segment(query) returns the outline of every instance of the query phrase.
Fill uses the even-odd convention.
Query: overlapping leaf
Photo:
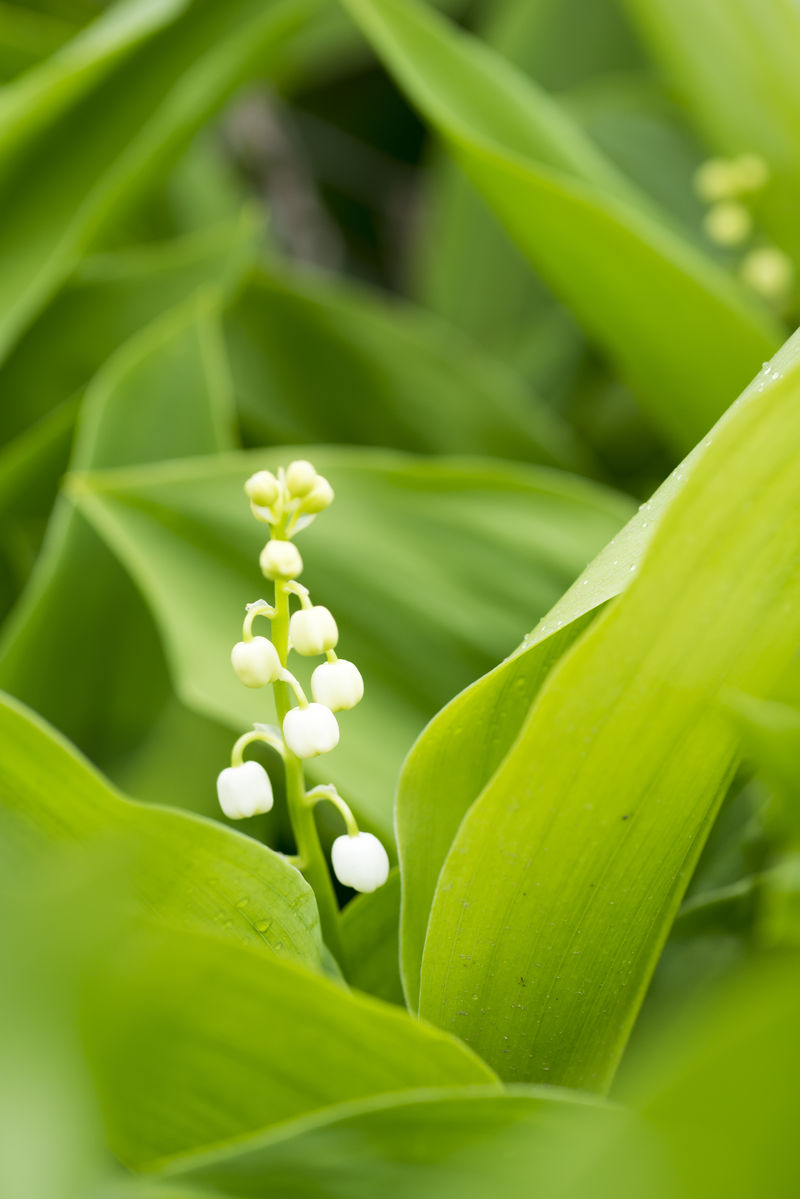
[[[396,808],[397,839],[403,874],[401,951],[402,977],[407,1001],[413,1009],[418,1005],[420,966],[431,904],[439,875],[461,821],[512,746],[548,673],[606,602],[627,588],[668,504],[677,495],[689,469],[705,451],[702,445],[681,464],[623,529],[599,554],[523,642],[517,651],[457,696],[436,715],[409,753],[399,781]]]
[[[146,609],[117,562],[70,504],[62,499],[51,517],[46,545],[35,572],[4,633],[0,656],[0,685],[36,708],[96,759],[107,763],[139,742],[170,693],[162,652]],[[211,295],[169,314],[128,343],[98,375],[86,399],[74,461],[84,464],[116,464],[166,455],[170,457],[230,447],[233,435],[233,412],[216,321],[217,300]]]
[[[565,298],[587,331],[600,341],[632,382],[653,420],[674,445],[684,450],[702,435],[781,339],[766,313],[613,169],[555,104],[480,45],[450,30],[444,22],[412,0],[343,0],[407,91],[545,279]]]
[[[412,1195],[427,1199],[481,1199],[498,1192],[506,1199],[526,1199],[532,1193],[552,1194],[556,1185],[568,1186],[576,1173],[587,1176],[601,1144],[633,1122],[621,1111],[591,1103],[579,1095],[540,1088],[503,1095],[474,1086],[468,1090],[436,1089],[380,1100],[336,1106],[320,1116],[292,1122],[274,1132],[220,1152],[185,1160],[143,1187],[144,1196],[221,1196],[251,1199],[275,1192],[288,1199],[334,1193],[364,1199],[379,1192],[388,1199],[405,1199]],[[580,1166],[576,1169],[567,1146],[581,1143]]]
[[[0,195],[4,216],[0,237],[0,249],[5,265],[0,292],[0,355],[6,355],[14,340],[67,277],[101,233],[110,216],[126,210],[247,75],[268,65],[269,57],[319,6],[319,0],[275,0],[268,4],[247,0],[221,5],[205,0],[174,0],[158,5],[139,0],[111,8],[49,59],[8,86],[0,101]]]
[[[264,1128],[336,1103],[422,1087],[491,1085],[494,1077],[490,1069],[458,1041],[390,1005],[348,990],[283,958],[270,957],[195,931],[158,937],[150,933],[113,955],[109,967],[99,970],[90,1005],[89,1041],[113,1148],[126,1164],[139,1166]]]
[[[372,444],[417,452],[476,453],[575,467],[581,460],[572,433],[502,366],[480,352],[453,329],[420,310],[379,299],[378,295],[273,264],[253,275],[226,315],[226,329],[232,370],[246,435],[253,442]]]
[[[36,847],[107,846],[109,851],[129,855],[138,919],[157,917],[166,925],[218,934],[228,946],[240,941],[317,967],[322,951],[315,897],[302,876],[281,857],[257,843],[217,824],[186,814],[144,806],[123,799],[75,750],[37,717],[7,696],[0,699],[0,743],[4,747],[0,767],[0,809],[18,819]]]
[[[736,755],[736,740],[716,707],[721,689],[736,685],[761,694],[773,684],[800,642],[798,617],[800,372],[795,339],[710,438],[655,532],[641,571],[623,597],[600,618],[550,675],[514,746],[462,823],[438,882],[423,958],[420,1011],[474,1044],[508,1078],[537,1079],[601,1089],[609,1083],[671,920],[725,788]]]

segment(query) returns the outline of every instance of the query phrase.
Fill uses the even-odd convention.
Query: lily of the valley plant
[[[283,762],[288,810],[298,852],[290,860],[308,879],[316,892],[322,926],[333,947],[337,944],[336,918],[337,906],[312,811],[323,800],[333,804],[342,815],[347,831],[334,841],[331,852],[332,869],[340,883],[362,892],[373,892],[388,878],[389,860],[382,843],[371,833],[360,831],[351,809],[332,783],[306,787],[303,761],[331,752],[339,743],[340,731],[335,713],[355,707],[364,695],[364,683],[357,665],[336,655],[339,636],[336,620],[328,608],[313,603],[308,589],[298,581],[304,563],[293,539],[333,502],[334,494],[329,482],[306,460],[295,460],[275,474],[262,469],[247,480],[245,490],[254,517],[269,527],[269,537],[259,556],[261,571],[274,588],[273,603],[260,598],[247,605],[241,639],[231,650],[233,671],[246,687],[254,689],[272,686],[279,727],[257,722],[234,743],[230,765],[220,773],[216,787],[221,808],[228,818],[239,819],[270,811],[274,800],[270,777],[259,761],[243,759],[246,748],[259,741],[273,748]],[[312,702],[288,666],[290,652],[306,657],[324,657],[311,676]],[[253,623],[262,616],[271,624],[271,638],[253,633]]]

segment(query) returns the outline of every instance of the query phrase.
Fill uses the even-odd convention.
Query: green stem
[[[287,804],[302,872],[315,892],[319,912],[323,938],[329,950],[340,963],[343,959],[338,906],[330,875],[317,832],[313,808],[307,805],[303,764],[286,745],[284,760]],[[288,656],[289,613],[289,593],[282,581],[275,581],[275,615],[272,622],[272,637],[282,664],[286,667]],[[290,688],[286,682],[276,682],[273,686],[278,719],[281,726],[291,706]]]

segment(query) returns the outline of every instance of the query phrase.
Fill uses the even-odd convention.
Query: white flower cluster
[[[302,557],[291,539],[333,502],[334,494],[329,482],[318,474],[310,462],[298,460],[276,474],[261,470],[246,481],[245,488],[255,518],[270,525],[270,537],[258,558],[263,575],[275,585],[275,605],[261,599],[247,606],[242,636],[231,652],[232,667],[240,681],[250,689],[274,685],[277,697],[293,692],[298,703],[293,708],[278,701],[279,712],[283,709],[282,729],[272,732],[259,725],[236,742],[230,767],[221,772],[217,786],[220,805],[228,818],[238,819],[271,810],[273,799],[269,775],[256,761],[242,761],[242,749],[253,740],[265,740],[281,753],[305,760],[330,752],[339,743],[339,724],[334,713],[354,708],[365,694],[362,676],[354,663],[337,657],[339,630],[332,614],[325,606],[312,604],[307,588],[296,582],[303,570]],[[333,869],[340,881],[359,890],[373,890],[387,879],[389,864],[384,847],[370,834],[359,832],[349,809],[333,791],[334,801],[345,814],[349,832],[335,841],[332,854]],[[316,667],[311,678],[312,703],[285,663],[290,649],[304,657],[324,656],[326,660]],[[252,623],[260,615],[273,622],[273,640],[253,634]],[[295,597],[301,606],[289,614],[290,597]],[[320,798],[331,798],[330,789],[322,788]]]
[[[750,203],[770,183],[770,170],[762,158],[752,153],[745,153],[733,158],[711,158],[703,162],[696,172],[694,181],[697,194],[709,207],[704,218],[704,229],[710,241],[729,249],[744,247],[750,240],[751,246],[738,263],[739,277],[753,290],[779,307],[785,305],[791,295],[795,281],[794,269],[791,259],[780,249],[761,240],[761,244],[752,245],[754,222]]]

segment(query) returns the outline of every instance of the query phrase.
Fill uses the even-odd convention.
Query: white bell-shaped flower
[[[272,642],[263,636],[257,636],[248,641],[240,641],[232,649],[231,660],[234,671],[244,685],[251,688],[257,688],[273,682],[279,677],[282,668],[278,653]]]
[[[326,607],[319,605],[298,610],[292,614],[289,627],[289,640],[292,647],[303,656],[317,656],[335,647],[338,641],[338,629],[334,617]]]
[[[304,707],[297,707],[290,710],[283,721],[283,733],[287,746],[298,758],[305,759],[329,752],[339,743],[339,728],[335,717],[330,709],[318,703],[312,703]]]
[[[302,573],[303,565],[301,556],[296,546],[290,541],[271,539],[266,544],[261,552],[259,561],[263,574],[268,578],[273,580],[282,579],[292,579],[297,577]]]
[[[290,463],[286,471],[286,484],[290,495],[294,497],[301,497],[307,495],[315,486],[319,476],[311,463],[305,460],[297,460]]]
[[[221,809],[229,819],[239,819],[270,811],[273,805],[273,792],[269,777],[265,769],[257,761],[249,760],[239,765],[226,768],[219,774],[217,782],[217,793]]]
[[[363,697],[364,691],[363,679],[359,670],[352,662],[338,658],[335,662],[324,662],[314,670],[311,680],[311,690],[315,701],[326,706],[334,712],[354,708]]]
[[[333,870],[338,880],[343,884],[361,892],[372,892],[385,883],[388,877],[390,865],[386,851],[380,841],[370,833],[360,832],[355,835],[346,834],[339,837],[333,842],[331,854]]]

